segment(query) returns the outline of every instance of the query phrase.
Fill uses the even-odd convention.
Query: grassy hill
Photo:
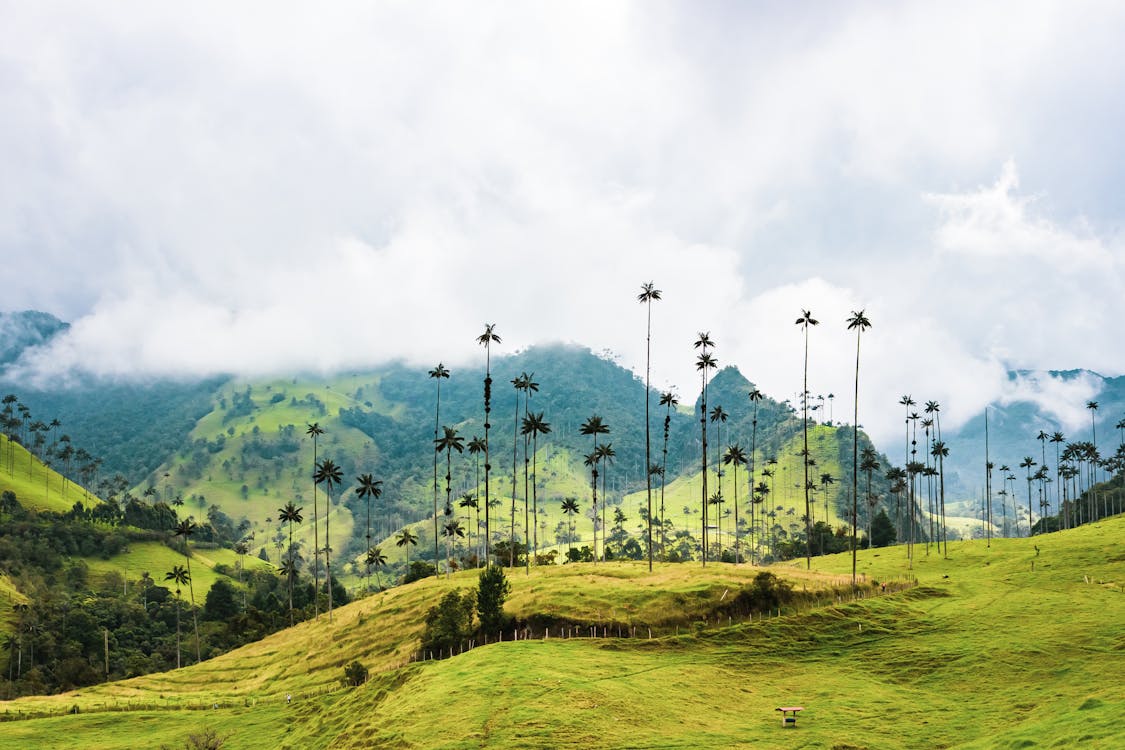
[[[308,622],[198,666],[52,697],[20,699],[3,707],[9,713],[83,712],[0,724],[0,748],[85,746],[105,749],[182,743],[188,732],[206,726],[230,735],[225,748],[496,747],[561,746],[614,747],[911,748],[1120,747],[1125,736],[1119,720],[1125,709],[1119,678],[1125,663],[1124,517],[1036,538],[951,543],[948,559],[920,554],[908,571],[903,548],[862,551],[859,568],[871,581],[917,575],[917,588],[731,625],[698,620],[711,604],[758,572],[750,566],[660,565],[652,575],[643,564],[571,565],[514,574],[509,612],[622,625],[676,615],[686,624],[678,637],[535,639],[490,645],[441,662],[408,663],[423,612],[444,590],[473,585],[472,572],[431,579],[369,597],[337,611],[334,622]],[[850,569],[850,556],[817,557],[812,575],[792,563],[775,569],[810,591],[836,585]],[[343,665],[355,658],[373,670],[371,682],[355,690],[335,687]],[[805,705],[796,730],[781,729],[775,706]]]
[[[77,501],[86,505],[98,501],[81,486],[64,478],[51,468],[42,463],[17,442],[10,442],[6,436],[0,435],[0,456],[4,457],[0,465],[0,492],[7,490],[14,492],[22,505],[27,508],[64,512],[70,510]]]

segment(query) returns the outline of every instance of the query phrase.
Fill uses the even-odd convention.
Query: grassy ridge
[[[495,747],[562,746],[616,747],[915,748],[1119,747],[1125,735],[1119,720],[1125,707],[1118,682],[1125,660],[1122,547],[1125,518],[1101,524],[1034,539],[951,543],[948,561],[933,551],[914,560],[918,589],[774,619],[659,639],[538,640],[492,645],[449,660],[393,668],[413,645],[421,612],[447,587],[472,585],[472,573],[422,582],[374,596],[339,610],[334,624],[310,622],[204,664],[58,697],[23,699],[5,707],[25,711],[68,706],[138,708],[133,714],[89,714],[0,725],[0,748],[66,746],[79,732],[86,747],[133,748],[140,737],[180,737],[203,723],[232,733],[226,748]],[[511,576],[514,588],[509,610],[521,613],[549,610],[604,617],[608,605],[620,620],[643,617],[647,607],[674,608],[675,596],[711,595],[755,572],[753,568],[662,566],[651,578],[643,566],[619,563],[597,566],[568,566]],[[908,574],[903,549],[861,552],[861,570],[880,578]],[[357,690],[331,690],[343,664],[355,657],[374,670],[374,680]],[[796,730],[782,730],[773,707],[791,703],[807,706]],[[851,570],[849,555],[815,560],[831,579]],[[217,702],[220,708],[199,712],[149,710],[160,704],[194,708]],[[294,706],[284,706],[284,692],[295,694]]]
[[[82,486],[67,480],[33,456],[18,442],[10,443],[6,436],[0,436],[0,455],[3,459],[0,463],[0,491],[9,490],[14,492],[22,506],[29,509],[46,510],[61,512],[69,511],[77,501],[87,505],[98,501],[91,495],[87,501],[86,491]],[[12,460],[9,464],[9,450]]]

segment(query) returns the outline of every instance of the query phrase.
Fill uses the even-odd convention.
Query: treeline
[[[315,615],[313,583],[304,576],[295,576],[290,610],[288,581],[273,572],[216,566],[215,571],[225,576],[213,584],[202,600],[193,603],[186,588],[178,598],[175,585],[165,580],[168,571],[147,571],[127,579],[118,572],[94,574],[83,558],[108,558],[126,551],[131,542],[160,541],[181,552],[166,532],[107,524],[76,508],[65,514],[27,510],[9,490],[0,497],[0,567],[27,600],[11,602],[16,629],[0,642],[0,667],[8,681],[4,697],[61,692],[110,679],[120,679],[173,668],[177,663],[177,641],[181,641],[179,657],[185,665],[223,653]],[[191,624],[193,609],[199,623],[197,649],[195,629],[186,625],[177,640],[177,620]],[[333,596],[336,603],[348,603],[348,593],[334,581]]]

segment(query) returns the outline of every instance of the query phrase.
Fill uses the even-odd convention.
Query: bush
[[[427,562],[415,560],[411,562],[407,572],[403,579],[403,584],[407,584],[425,578],[436,575],[436,568],[434,564]]]
[[[357,661],[354,661],[344,668],[344,673],[343,682],[345,686],[358,686],[364,684],[368,678],[368,669]]]
[[[476,591],[471,590],[463,592],[450,591],[445,594],[437,605],[430,608],[425,619],[425,627],[421,644],[423,650],[449,650],[462,644],[471,637],[473,630],[473,617],[476,601]]]

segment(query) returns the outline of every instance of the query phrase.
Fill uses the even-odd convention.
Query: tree
[[[436,398],[433,440],[436,445],[439,438],[440,410],[440,400],[441,380],[449,378],[450,374],[440,361],[437,366],[429,371],[429,377],[436,380],[437,392]],[[435,565],[439,558],[438,551],[438,454],[436,450],[433,456],[433,481],[432,488],[433,510],[434,557]],[[367,545],[370,546],[370,538]]]
[[[487,635],[492,634],[498,634],[504,626],[506,620],[503,610],[503,606],[511,589],[510,585],[501,566],[494,566],[485,569],[480,574],[477,592],[477,610],[482,632]]]
[[[447,548],[447,559],[453,559],[452,545],[456,539],[465,537],[465,532],[461,525],[460,521],[456,519],[452,519],[443,524],[443,534],[446,538]],[[447,560],[446,571],[447,580],[450,573],[450,567]]]
[[[314,544],[313,552],[314,556],[313,564],[314,586],[314,591],[319,591],[319,555],[320,551],[318,533],[319,524],[317,502],[317,484],[314,478],[314,499],[313,508]],[[317,466],[317,453],[318,437],[326,432],[315,422],[307,425],[306,435],[312,438],[314,453],[313,458],[314,474]],[[319,619],[319,596],[314,596],[314,608],[315,618]]]
[[[387,559],[379,546],[368,548],[365,558],[365,564],[369,569],[373,567],[375,569],[377,580],[377,584],[381,590],[381,580],[379,576],[379,568],[386,565]]]
[[[165,573],[165,580],[170,581],[174,584],[177,604],[176,605],[176,637],[177,669],[181,667],[182,663],[181,650],[181,631],[180,604],[183,585],[190,583],[191,578],[189,573],[184,566],[174,565],[172,571]]]
[[[853,311],[851,316],[848,320],[848,330],[855,330],[857,338],[856,357],[855,394],[853,424],[853,488],[852,497],[853,503],[852,526],[852,585],[856,583],[857,526],[858,520],[858,507],[857,503],[858,493],[858,406],[860,343],[862,332],[871,326],[871,321],[865,316],[865,310]]]
[[[1032,510],[1031,486],[1033,479],[1029,468],[1038,465],[1030,456],[1026,456],[1019,465],[1021,468],[1025,468],[1027,473],[1028,510],[1029,537],[1033,533],[1031,527],[1033,521]]]
[[[484,453],[486,448],[484,440],[475,434],[468,444],[468,450],[474,459],[474,470],[475,488],[479,499],[480,477],[480,468],[479,461],[480,454]],[[479,501],[473,507],[477,509],[477,522],[476,526],[479,539],[480,532],[479,513]],[[486,506],[485,511],[487,520],[488,510]]]
[[[834,477],[829,473],[821,473],[820,478],[820,483],[824,494],[825,514],[826,515],[825,520],[826,525],[830,525],[829,514],[829,510],[828,489],[831,484],[835,483]],[[823,556],[824,552],[822,547],[821,553]]]
[[[874,506],[871,493],[871,478],[872,472],[878,470],[880,467],[875,450],[869,447],[865,447],[862,452],[862,459],[858,468],[866,474],[866,486],[865,495],[867,504],[868,530],[868,544],[871,545],[871,540],[872,528],[871,530],[872,511]]]
[[[574,534],[574,523],[573,516],[579,512],[579,507],[576,498],[565,498],[561,504],[562,511],[567,515],[570,520],[569,527],[569,531],[567,539],[568,545],[568,554],[572,546],[572,542]]]
[[[538,520],[537,497],[537,439],[539,435],[545,435],[550,433],[551,429],[550,423],[545,421],[543,412],[531,413],[524,417],[521,429],[522,434],[531,438],[532,442],[532,480],[531,485],[533,508],[532,515]],[[532,545],[533,555],[537,554],[538,544],[537,527],[533,531],[533,541]]]
[[[883,509],[880,509],[872,522],[871,537],[871,547],[884,547],[895,543],[896,539],[895,527]]]
[[[936,440],[933,444],[931,451],[938,463],[940,510],[940,519],[942,532],[943,552],[943,556],[948,556],[948,538],[945,512],[944,493],[944,458],[949,455],[949,450],[943,440]]]
[[[326,530],[325,539],[326,581],[328,597],[328,607],[329,621],[332,622],[333,598],[333,592],[330,556],[331,552],[330,543],[330,521],[332,493],[333,486],[339,484],[342,479],[342,470],[334,461],[326,458],[319,463],[314,474],[314,483],[325,485],[327,497],[326,504]]]
[[[371,500],[380,498],[382,493],[382,481],[374,479],[372,473],[365,473],[356,477],[357,484],[356,495],[366,501],[366,536],[367,548],[371,550]],[[366,566],[369,591],[370,565]]]
[[[738,466],[746,466],[747,460],[744,450],[736,442],[728,447],[722,458],[724,464],[733,466],[734,472],[734,511],[735,545],[735,563],[741,563],[740,552],[738,488]]]
[[[190,556],[188,546],[188,540],[198,529],[197,524],[190,517],[180,522],[174,530],[174,535],[183,538],[183,553],[185,558],[188,577],[187,581],[191,600],[194,633],[196,646],[197,662],[201,660],[201,654],[197,615],[195,606],[193,586],[191,582],[190,567]]]
[[[513,455],[510,527],[509,567],[514,566],[514,558],[516,537],[515,536],[515,515],[516,503],[519,421],[519,398],[521,392],[526,394],[532,377],[525,372],[510,381],[515,390],[515,410],[513,428]]]
[[[294,625],[293,612],[293,580],[296,570],[296,564],[294,559],[293,534],[293,523],[302,523],[303,519],[301,512],[303,508],[298,508],[290,501],[285,507],[278,509],[278,520],[289,524],[289,550],[288,559],[289,565],[288,586],[290,625]]]
[[[638,302],[646,305],[647,322],[646,327],[646,368],[645,391],[645,467],[651,467],[650,409],[651,377],[650,369],[651,359],[651,320],[652,302],[661,300],[661,291],[655,288],[652,281],[642,284],[641,292],[637,298]],[[646,520],[648,547],[648,567],[651,572],[653,565],[652,540],[652,495],[651,472],[646,472],[647,516]]]
[[[665,493],[668,445],[670,430],[672,409],[678,405],[678,400],[672,390],[661,394],[660,405],[667,408],[666,414],[663,425],[663,441],[661,470],[660,509],[661,545],[662,555],[666,554],[667,536],[665,524]]]
[[[709,499],[707,485],[708,475],[707,408],[707,381],[709,371],[717,366],[717,360],[707,351],[715,345],[708,332],[700,332],[692,347],[701,351],[696,361],[696,368],[701,374],[701,397],[700,414],[701,436],[702,484],[701,488],[702,564],[705,568],[708,555],[708,503]]]
[[[601,416],[593,414],[580,426],[580,434],[593,437],[593,451],[585,457],[585,464],[591,467],[592,489],[592,508],[594,515],[594,545],[595,561],[597,557],[597,494],[598,464],[599,460],[597,439],[598,435],[610,433],[610,428],[604,422]]]
[[[486,376],[484,382],[485,429],[484,438],[485,468],[484,496],[485,502],[485,553],[486,565],[490,565],[490,513],[489,490],[489,476],[491,468],[489,457],[489,442],[491,391],[492,380],[490,373],[490,349],[491,343],[501,343],[501,338],[494,332],[495,324],[486,324],[484,332],[476,339],[478,343],[484,346],[486,350]]]
[[[425,619],[425,627],[421,640],[421,646],[424,651],[436,651],[439,655],[444,651],[448,651],[452,654],[453,649],[461,645],[471,637],[473,615],[476,604],[476,596],[474,591],[461,592],[453,590],[445,593],[439,602],[428,610]]]
[[[407,569],[410,565],[410,547],[417,545],[418,541],[417,537],[409,528],[405,528],[396,536],[396,546],[401,547],[405,547]]]
[[[478,528],[478,541],[479,539],[479,502],[471,493],[464,493],[459,501],[458,506],[466,510],[465,521],[468,523],[470,516],[468,512],[469,508],[475,510],[477,515],[475,528]],[[474,549],[474,554],[479,554],[479,552],[473,544],[472,537],[474,526],[469,526],[469,546]]]
[[[447,469],[445,477],[446,483],[446,515],[451,514],[451,454],[453,449],[462,454],[464,447],[463,440],[454,428],[443,426],[443,433],[442,437],[434,441],[435,455],[443,451],[447,454]],[[435,557],[435,567],[439,558]]]
[[[803,416],[802,427],[804,448],[803,453],[804,467],[806,538],[806,548],[807,568],[811,570],[811,542],[812,532],[809,493],[810,483],[808,473],[809,464],[808,439],[808,384],[807,380],[808,366],[808,330],[810,326],[818,325],[818,321],[812,318],[810,311],[802,310],[801,316],[795,321],[796,325],[802,326],[804,330],[804,371],[802,397]]]

